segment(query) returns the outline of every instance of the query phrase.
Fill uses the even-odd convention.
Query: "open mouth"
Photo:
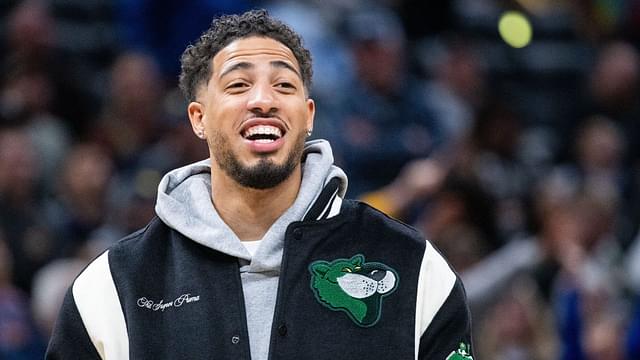
[[[261,124],[247,127],[242,133],[242,137],[247,140],[252,141],[259,143],[270,143],[274,142],[279,139],[283,136],[283,131],[279,128],[272,125],[268,125]]]

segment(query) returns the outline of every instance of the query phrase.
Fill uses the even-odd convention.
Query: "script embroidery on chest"
[[[181,295],[175,299],[171,301],[167,302],[163,299],[156,301],[149,299],[146,297],[142,297],[137,300],[137,304],[139,307],[148,309],[154,311],[160,311],[164,312],[167,308],[176,308],[180,307],[185,304],[196,302],[200,300],[200,295],[193,296],[189,293]]]

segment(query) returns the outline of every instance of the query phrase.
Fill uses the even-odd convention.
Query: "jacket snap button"
[[[287,328],[285,324],[280,324],[278,328],[277,330],[278,330],[279,335],[284,336],[285,336],[287,332]]]
[[[232,337],[231,340],[233,344],[238,344],[240,340],[240,337],[236,335]]]
[[[302,238],[303,232],[301,229],[298,228],[294,230],[293,233],[294,238],[298,239],[298,240]]]

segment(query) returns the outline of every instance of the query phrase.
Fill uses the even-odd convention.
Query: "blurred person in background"
[[[386,8],[369,7],[365,9],[359,9],[346,17],[345,26],[356,76],[345,88],[335,116],[331,121],[331,138],[335,148],[337,162],[344,167],[354,178],[350,186],[353,195],[357,196],[389,184],[408,161],[429,155],[442,141],[442,132],[422,96],[420,80],[408,70],[406,35],[397,15]]]
[[[168,115],[164,112],[163,103],[165,91],[161,74],[156,62],[153,58],[142,53],[130,52],[124,52],[118,56],[111,68],[109,93],[99,121],[92,130],[92,137],[95,141],[104,145],[114,158],[116,168],[123,173],[130,173],[143,166],[142,162],[159,139],[165,128]]]
[[[41,358],[44,351],[44,344],[43,339],[38,332],[31,316],[29,301],[27,295],[12,283],[13,261],[13,256],[6,245],[1,226],[0,229],[0,358],[10,360],[29,360]]]
[[[112,220],[123,232],[127,233],[143,226],[153,217],[153,200],[161,174],[174,166],[185,164],[183,157],[193,150],[193,145],[185,141],[186,131],[185,127],[176,124],[167,106],[168,99],[163,76],[156,60],[148,54],[134,51],[125,51],[117,57],[111,68],[109,92],[99,120],[91,131],[91,140],[103,146],[113,161],[114,175],[109,197],[112,202]]]
[[[24,128],[18,127],[0,128],[0,227],[4,229],[4,233],[8,249],[13,261],[13,283],[28,294],[30,292],[32,277],[36,271],[54,256],[56,240],[43,215],[44,198],[38,184],[41,180],[37,155],[34,150],[31,140]]]
[[[640,135],[640,98],[637,93],[640,89],[640,54],[637,48],[625,41],[609,41],[602,44],[598,47],[594,63],[588,75],[583,102],[575,120],[580,121],[594,114],[601,115],[610,119],[620,128],[626,143],[632,144]],[[640,146],[631,147],[623,159],[625,166],[633,166],[637,167],[640,163]],[[581,123],[574,125],[575,130],[580,129]]]
[[[26,92],[15,94],[18,98],[12,99],[11,106],[2,110],[12,113],[26,112],[28,114],[46,111],[50,117],[58,118],[66,131],[71,131],[74,136],[83,135],[96,118],[95,108],[99,106],[99,102],[90,88],[89,75],[84,71],[84,67],[59,47],[56,32],[56,24],[51,14],[48,2],[43,0],[26,0],[16,4],[9,14],[7,20],[7,29],[3,39],[6,44],[6,52],[0,60],[0,68],[6,73],[19,75],[24,85],[30,85]],[[60,131],[60,123],[54,127]]]
[[[600,321],[614,320],[618,327],[623,325],[620,320],[627,316],[625,302],[623,295],[624,281],[616,266],[622,261],[622,253],[616,238],[612,232],[616,209],[616,200],[602,194],[585,191],[571,192],[547,187],[538,200],[538,213],[542,218],[542,226],[538,240],[547,258],[533,271],[542,293],[546,295],[554,311],[562,359],[596,359],[599,352],[608,353],[613,347],[623,351],[623,335],[597,339],[591,332],[601,332]],[[551,182],[546,186],[554,186]]]
[[[628,285],[631,292],[632,304],[633,308],[632,313],[627,330],[625,347],[627,355],[630,359],[632,355],[640,353],[640,227],[636,235],[632,244],[629,249],[624,265]]]
[[[478,358],[498,360],[539,360],[558,359],[558,345],[555,340],[552,314],[546,303],[540,296],[530,278],[525,275],[520,277],[512,284],[505,289],[500,291],[500,295],[495,304],[485,312],[476,317],[477,325],[477,333],[483,334],[483,342],[478,349]]]
[[[112,184],[114,167],[113,161],[107,152],[99,145],[92,143],[79,143],[73,146],[64,162],[56,183],[56,191],[51,199],[47,204],[45,213],[52,229],[59,240],[55,250],[58,257],[68,257],[74,255],[87,240],[91,233],[107,223],[113,215],[109,197],[109,191]]]
[[[16,5],[8,15],[7,22],[7,30],[3,37],[7,44],[7,51],[4,57],[0,58],[2,73],[0,77],[0,113],[6,124],[18,124],[25,127],[28,132],[40,162],[42,176],[53,177],[71,142],[73,121],[80,121],[75,116],[84,115],[82,107],[86,105],[82,87],[77,76],[81,73],[70,67],[71,62],[57,47],[55,33],[55,24],[44,1],[28,0]],[[82,121],[91,122],[87,117]]]
[[[51,103],[55,90],[49,78],[38,72],[33,72],[19,65],[15,68],[9,69],[3,75],[4,81],[0,81],[0,107],[5,123],[0,126],[17,125],[24,127],[31,140],[39,160],[43,177],[54,178],[58,169],[70,145],[71,139],[71,133],[63,120],[52,113]],[[43,186],[49,187],[50,183]]]
[[[535,179],[522,154],[523,137],[527,130],[523,122],[522,116],[509,102],[509,97],[494,95],[477,113],[469,133],[461,142],[460,149],[454,159],[453,169],[460,176],[476,183],[495,200],[495,206],[498,234],[504,241],[521,235],[527,231],[526,206],[527,195]]]
[[[459,272],[463,272],[495,250],[502,246],[504,242],[498,231],[497,224],[497,216],[494,198],[471,179],[460,178],[456,173],[452,173],[444,181],[440,190],[434,194],[419,216],[417,222],[417,226],[443,253],[451,262],[454,268]]]
[[[620,126],[607,117],[595,115],[584,119],[576,132],[576,136],[573,142],[573,154],[571,161],[555,166],[548,173],[557,181],[561,181],[576,191],[582,189],[589,192],[598,193],[615,198],[619,202],[617,215],[612,219],[616,228],[616,234],[622,246],[627,247],[633,239],[637,225],[634,210],[639,206],[635,203],[637,199],[638,189],[634,189],[634,170],[625,164],[625,159],[628,152],[628,141]]]
[[[482,108],[488,92],[486,68],[476,51],[469,45],[469,41],[461,36],[452,36],[443,40],[425,40],[419,46],[420,61],[427,72],[428,80],[425,84],[425,95],[428,106],[432,109],[447,142],[458,142],[471,131],[477,112]]]

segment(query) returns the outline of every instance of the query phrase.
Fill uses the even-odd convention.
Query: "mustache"
[[[253,109],[249,111],[251,112],[251,114],[250,118],[278,118],[279,120],[279,116],[277,114],[277,110],[273,109],[267,112],[264,112],[258,109]]]

